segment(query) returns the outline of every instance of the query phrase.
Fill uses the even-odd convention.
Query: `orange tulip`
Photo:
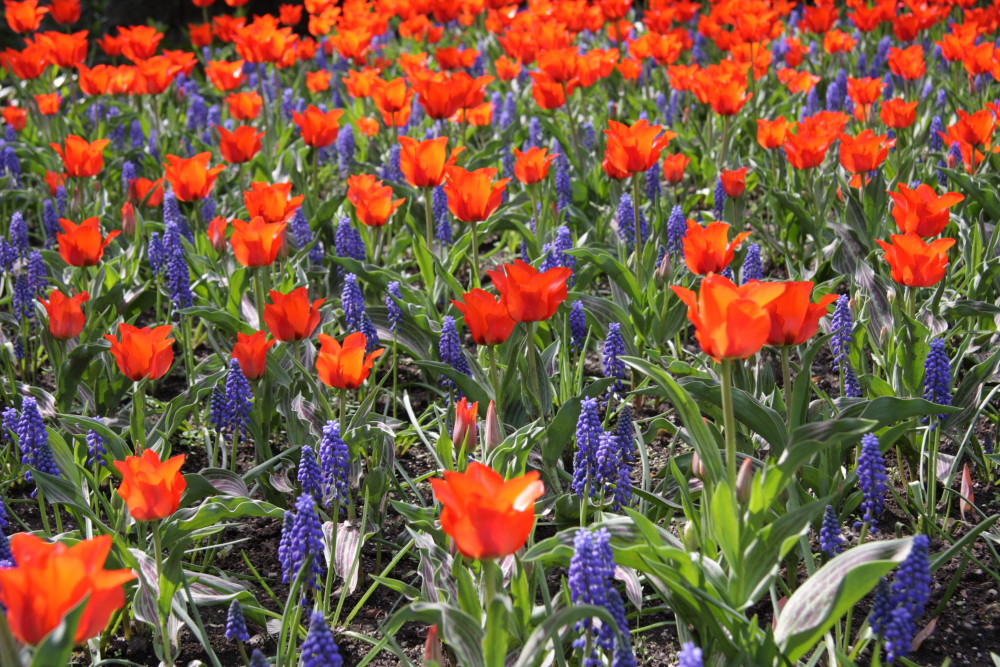
[[[514,166],[514,174],[521,183],[528,185],[542,181],[546,178],[550,167],[559,154],[548,154],[548,148],[531,147],[525,153],[515,148],[513,151],[517,159]]]
[[[55,289],[50,293],[48,302],[40,295],[38,299],[44,307],[49,318],[49,329],[52,336],[61,340],[66,340],[77,337],[85,326],[86,317],[82,309],[82,304],[90,300],[90,295],[86,292],[79,293],[69,298],[59,290]]]
[[[501,295],[511,317],[518,322],[533,322],[547,320],[553,316],[561,303],[568,297],[567,282],[572,275],[572,269],[565,267],[556,267],[542,273],[519,258],[512,264],[501,265],[498,269],[487,272]]]
[[[237,120],[244,121],[249,121],[255,119],[260,115],[263,105],[263,98],[255,91],[230,94],[226,99],[230,114]]]
[[[758,143],[765,149],[772,150],[780,147],[785,143],[786,139],[797,124],[789,121],[783,115],[772,121],[764,119],[759,119],[756,121],[758,126],[757,139]]]
[[[496,70],[497,77],[502,81],[510,81],[515,78],[520,74],[523,67],[519,62],[511,60],[505,56],[501,56],[494,61],[494,66]]]
[[[911,287],[927,287],[935,285],[943,279],[949,262],[947,251],[957,242],[952,238],[944,238],[936,240],[929,244],[916,234],[908,233],[901,235],[891,235],[891,244],[876,238],[876,242],[885,250],[885,259],[889,262],[893,279],[900,284]]]
[[[950,220],[950,208],[965,199],[964,195],[951,191],[939,197],[929,185],[921,184],[915,189],[911,189],[904,183],[899,183],[898,188],[899,192],[888,192],[893,201],[892,215],[896,223],[904,233],[913,233],[925,238],[940,235]]]
[[[81,541],[71,547],[61,543],[50,543],[29,533],[19,533],[11,537],[10,544],[14,565],[0,570],[0,599],[13,635],[24,644],[37,645],[63,622],[64,618],[87,597],[87,601],[73,639],[75,643],[80,643],[98,635],[105,629],[112,615],[124,606],[126,601],[124,584],[137,577],[131,570],[105,570],[104,566],[113,545],[113,539],[109,534]]]
[[[687,167],[691,160],[689,157],[682,153],[666,155],[663,161],[663,171],[665,179],[669,182],[674,183],[679,183],[683,178]]]
[[[889,49],[888,64],[892,73],[906,80],[914,80],[923,77],[926,73],[925,51],[919,43],[904,49],[893,47]]]
[[[402,147],[400,158],[400,168],[409,183],[415,187],[437,187],[443,183],[446,175],[446,169],[457,162],[457,157],[465,147],[456,148],[449,157],[447,149],[448,137],[442,137],[421,141],[405,136],[400,136],[399,141]]]
[[[272,336],[281,342],[294,342],[309,338],[322,321],[319,309],[326,299],[322,298],[310,303],[307,287],[300,287],[287,294],[271,290],[269,294],[272,303],[265,304],[265,321]]]
[[[544,494],[545,489],[536,470],[505,482],[499,473],[476,461],[469,463],[466,473],[444,471],[444,479],[430,479],[435,496],[443,506],[441,521],[443,530],[454,539],[459,551],[467,557],[480,559],[504,557],[513,554],[525,545],[533,529],[535,521],[535,501]]]
[[[480,345],[497,345],[507,341],[517,323],[510,315],[504,302],[483,289],[477,288],[463,295],[464,302],[452,300],[453,304],[461,311],[470,330],[473,340]]]
[[[720,174],[720,178],[727,196],[731,198],[738,198],[743,195],[746,189],[746,176],[749,170],[748,166],[734,170],[722,170]]]
[[[465,452],[472,452],[476,449],[478,437],[478,402],[470,403],[466,397],[462,397],[455,405],[455,419],[452,434],[452,441],[456,449],[461,452],[464,448]]]
[[[577,82],[560,83],[553,80],[543,72],[531,71],[530,75],[533,81],[532,88],[532,95],[539,107],[546,110],[551,110],[560,108],[566,104],[567,96],[572,94],[577,86]]]
[[[235,164],[247,162],[253,159],[262,149],[262,143],[263,133],[248,125],[241,125],[231,132],[222,126],[217,126],[220,136],[219,148],[223,158],[227,162]]]
[[[385,123],[390,126],[403,126],[409,121],[412,105],[413,89],[409,89],[404,78],[400,77],[387,82],[378,79],[372,90],[371,96]]]
[[[220,173],[225,169],[224,164],[209,168],[209,163],[212,158],[212,152],[204,152],[187,159],[172,155],[167,155],[166,178],[170,183],[178,200],[187,202],[200,200],[206,198],[211,192]]]
[[[767,341],[770,333],[770,318],[764,307],[771,301],[779,297],[785,288],[779,284],[753,281],[738,287],[726,277],[718,274],[711,274],[703,279],[698,293],[680,286],[670,287],[688,307],[688,318],[696,328],[696,337],[704,352],[717,361],[739,358],[745,359],[759,351]]]
[[[3,116],[6,123],[12,127],[15,131],[20,132],[26,127],[28,118],[28,111],[19,107],[13,106],[8,106],[3,109]]]
[[[60,255],[67,264],[78,267],[95,266],[102,260],[105,249],[115,237],[121,234],[120,230],[113,230],[105,237],[101,236],[100,222],[97,217],[90,217],[79,224],[64,218],[59,220],[64,233],[57,233],[57,238]]]
[[[470,171],[458,166],[448,168],[444,190],[447,196],[449,210],[458,220],[475,223],[487,220],[500,206],[509,178],[495,180],[498,170],[490,167]]]
[[[163,179],[152,180],[140,177],[133,180],[129,185],[129,201],[134,204],[144,204],[149,207],[156,208],[162,205],[164,197]]]
[[[739,233],[732,242],[728,242],[728,234],[731,226],[727,223],[715,221],[703,227],[693,220],[688,220],[686,233],[683,240],[683,246],[686,264],[691,272],[697,275],[703,275],[722,272],[734,259],[735,251],[750,234],[750,232]]]
[[[140,328],[121,322],[119,329],[121,341],[109,334],[103,335],[111,344],[111,351],[122,373],[131,380],[138,381],[148,376],[151,380],[158,379],[167,373],[174,360],[173,344],[176,340],[168,337],[172,329],[172,325],[164,325],[154,328]]]
[[[242,220],[235,219],[231,221],[234,230],[230,240],[235,257],[240,264],[247,267],[255,267],[270,266],[276,259],[283,245],[285,229],[288,223],[282,222],[269,223],[259,216],[255,216],[249,223]]]
[[[40,114],[47,116],[59,113],[62,99],[60,93],[51,93],[47,94],[39,94],[34,96],[39,109]]]
[[[267,340],[267,331],[258,331],[250,335],[237,333],[237,343],[233,346],[232,358],[237,359],[245,376],[252,381],[262,377],[266,372],[268,351],[277,343],[276,339]]]
[[[104,138],[91,143],[76,135],[69,135],[65,141],[65,147],[55,143],[49,144],[62,158],[68,175],[75,177],[89,177],[98,175],[103,169],[104,165],[103,149],[111,142]]]
[[[957,109],[959,120],[953,127],[955,138],[964,143],[974,146],[981,146],[989,144],[996,124],[993,112],[988,109],[984,109],[971,114],[961,109]]]
[[[124,461],[115,461],[114,465],[124,478],[117,492],[125,501],[133,518],[137,521],[153,521],[171,516],[179,507],[183,493],[187,487],[187,483],[180,470],[185,461],[186,455],[182,454],[161,462],[160,455],[152,449],[146,449],[141,456],[127,456]]]
[[[261,182],[253,182],[251,190],[244,192],[244,201],[250,216],[255,217],[262,217],[268,223],[284,222],[290,219],[300,207],[304,199],[304,195],[289,198],[293,185],[289,183],[268,184]]]
[[[323,92],[329,89],[332,76],[330,72],[325,70],[320,70],[307,73],[306,78],[306,87],[310,92],[317,93]]]
[[[319,334],[321,347],[316,360],[316,368],[319,378],[328,386],[342,390],[355,389],[361,386],[368,378],[376,360],[385,352],[384,347],[366,355],[367,337],[361,331],[348,335],[344,340],[343,345],[336,339],[325,334]]]
[[[53,0],[52,4],[50,8],[53,19],[60,24],[66,25],[74,23],[80,19],[82,11],[80,0]]]
[[[303,114],[293,110],[293,121],[299,126],[304,142],[309,146],[318,148],[327,146],[336,141],[340,129],[339,120],[344,113],[343,110],[336,109],[328,112],[324,112],[314,105],[309,105]]]
[[[378,121],[370,117],[361,117],[356,120],[355,124],[359,131],[366,136],[371,137],[375,136],[379,133],[380,127]]]
[[[864,77],[859,79],[849,77],[847,81],[847,93],[856,106],[856,117],[862,120],[868,119],[870,107],[881,97],[886,84],[880,78]]]
[[[609,119],[609,129],[605,130],[608,138],[604,160],[618,171],[630,175],[648,170],[658,161],[663,150],[676,133],[666,131],[659,125],[650,125],[647,120],[643,119],[630,126]]]
[[[821,298],[818,303],[811,303],[811,296],[814,284],[810,281],[790,281],[781,283],[784,289],[780,296],[764,306],[770,317],[770,333],[767,340],[767,345],[778,346],[800,345],[816,334],[819,328],[819,320],[828,313],[828,307],[840,297],[836,294],[829,294]]]
[[[5,0],[5,18],[10,29],[16,33],[25,33],[37,31],[45,15],[50,11],[48,7],[39,7],[39,0],[23,0],[19,2],[12,0]]]
[[[838,134],[841,143],[840,148],[840,163],[849,172],[855,174],[865,174],[878,168],[888,157],[889,150],[894,144],[894,140],[887,140],[887,135],[875,135],[871,129],[866,129],[855,138],[843,133]]]
[[[888,127],[896,129],[904,129],[913,125],[916,120],[918,101],[908,102],[900,98],[894,98],[883,103],[880,112],[880,118],[884,124]]]
[[[385,225],[394,212],[405,202],[405,198],[394,200],[392,187],[385,184],[373,175],[369,174],[351,175],[348,180],[348,200],[354,205],[359,221],[368,226],[379,227]]]

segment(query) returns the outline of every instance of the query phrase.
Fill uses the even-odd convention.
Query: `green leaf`
[[[478,622],[460,609],[441,603],[414,602],[396,613],[386,625],[385,632],[386,636],[393,636],[406,622],[417,621],[438,626],[443,642],[453,650],[458,664],[464,667],[485,667],[482,648],[483,631]]]
[[[284,512],[281,508],[263,501],[231,496],[216,496],[205,501],[197,507],[181,509],[165,520],[161,526],[164,544],[173,545],[197,530],[210,526],[216,526],[230,519],[253,517],[283,518]]]
[[[881,578],[909,554],[912,546],[912,537],[895,540],[867,543],[844,552],[825,565],[794,592],[782,610],[774,630],[774,638],[790,663],[794,663],[809,652],[826,631],[862,598],[872,590]]]
[[[512,667],[530,667],[542,664],[551,651],[547,649],[550,643],[561,643],[560,630],[567,628],[573,628],[578,621],[593,618],[598,618],[604,623],[609,624],[618,634],[618,627],[612,616],[605,608],[591,605],[575,605],[570,607],[559,609],[541,623],[528,638],[524,645],[520,648],[518,661]]]

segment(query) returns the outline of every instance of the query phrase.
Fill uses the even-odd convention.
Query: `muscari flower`
[[[702,649],[697,647],[693,642],[685,642],[678,654],[678,667],[703,667],[703,653]]]
[[[571,338],[570,342],[573,349],[578,350],[582,349],[586,339],[588,328],[588,323],[586,313],[582,301],[577,300],[572,303],[569,317],[569,321]]]
[[[951,384],[952,375],[950,362],[945,347],[945,343],[943,339],[938,338],[931,341],[930,350],[925,362],[924,388],[924,399],[932,403],[948,406],[952,405]],[[940,413],[939,418],[943,420],[947,416]]]
[[[18,442],[22,455],[22,464],[54,476],[62,476],[54,461],[45,424],[38,408],[36,398],[25,396],[22,400],[21,412],[16,428]],[[27,480],[31,481],[31,472],[24,474]]]
[[[607,337],[603,347],[603,367],[604,377],[617,379],[609,390],[614,393],[620,393],[624,388],[624,379],[626,375],[625,363],[618,358],[626,353],[626,344],[621,332],[621,324],[616,322],[609,324]]]
[[[921,617],[930,598],[932,581],[928,536],[916,535],[910,553],[900,565],[890,587],[885,578],[881,580],[876,590],[870,621],[873,631],[885,639],[887,664],[906,656],[911,652],[913,639],[916,633],[916,623]]]
[[[448,200],[443,186],[439,186],[433,189],[432,200],[432,211],[436,222],[435,229],[435,236],[443,245],[450,246],[453,242],[453,230],[451,220],[451,214],[448,208]]]
[[[441,360],[459,372],[471,377],[472,373],[468,362],[463,353],[461,340],[458,334],[454,317],[450,316],[445,316],[439,341],[439,352]],[[447,388],[455,387],[454,382],[442,375],[441,380],[443,386]]]
[[[351,470],[351,459],[350,450],[341,436],[339,422],[335,420],[329,420],[323,429],[323,435],[319,451],[319,459],[324,481],[324,496],[346,505],[349,499],[348,494]]]
[[[743,284],[756,280],[760,281],[764,279],[761,257],[761,249],[759,245],[754,243],[750,243],[742,267],[741,276]]]
[[[253,394],[248,380],[243,372],[238,358],[231,358],[230,363],[230,369],[227,375],[225,393],[225,417],[228,428],[235,434],[246,429],[250,422],[250,418],[253,408]]]
[[[317,610],[311,614],[309,629],[301,650],[302,667],[340,667],[344,664],[332,632],[326,623],[323,613]]]
[[[572,249],[574,245],[571,232],[568,226],[562,225],[556,230],[556,237],[552,243],[545,244],[543,251],[545,257],[539,270],[543,272],[556,267],[567,267],[575,271],[577,261],[575,257],[566,252]]]
[[[399,281],[391,281],[388,285],[387,289],[388,293],[385,300],[387,311],[390,332],[395,332],[403,317],[403,312],[402,308],[399,304],[403,299]]]
[[[884,508],[888,480],[884,459],[878,439],[874,434],[866,434],[862,439],[861,450],[857,465],[858,483],[863,495],[861,506],[863,514],[863,521],[869,524],[873,533],[878,531],[877,521]],[[862,522],[857,522],[855,526],[860,526]]]
[[[355,259],[357,261],[362,262],[366,259],[367,251],[366,246],[358,230],[352,225],[349,217],[345,217],[340,220],[335,236],[335,244],[338,257]]]
[[[107,453],[105,440],[95,430],[89,430],[86,436],[86,443],[88,454],[88,458],[87,465],[104,464],[104,458]]]
[[[312,495],[314,499],[318,503],[322,503],[324,496],[324,487],[323,476],[313,450],[309,445],[304,445],[301,449],[301,454],[297,474],[297,479],[301,487],[302,492]]]
[[[672,210],[667,222],[667,251],[672,255],[679,255],[683,250],[683,240],[687,233],[687,221],[680,205],[675,205]]]
[[[249,641],[250,635],[247,629],[244,615],[242,607],[238,599],[234,599],[231,604],[228,611],[225,628],[225,635],[227,639],[244,642]]]
[[[845,540],[841,532],[841,526],[835,510],[831,505],[827,505],[825,509],[824,514],[819,533],[819,543],[822,550],[831,558],[835,557],[840,552]]]
[[[304,583],[305,587],[318,589],[320,579],[325,572],[322,527],[316,511],[315,501],[309,493],[303,493],[297,500],[295,513],[287,512],[281,540],[279,544],[279,557],[282,567],[284,583],[292,583],[309,560],[309,572]]]
[[[577,450],[574,456],[572,490],[582,498],[586,495],[592,498],[597,494],[598,481],[600,477],[597,462],[597,454],[601,438],[604,432],[600,415],[598,402],[596,398],[584,398],[581,403],[581,409],[576,428]]]

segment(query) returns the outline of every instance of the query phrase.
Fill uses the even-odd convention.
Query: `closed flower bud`
[[[737,499],[742,503],[747,503],[750,498],[754,473],[752,459],[746,458],[742,463],[737,474],[736,489]]]
[[[134,207],[131,202],[126,202],[122,208],[121,212],[122,216],[122,230],[125,235],[131,238],[134,237],[136,229],[136,215]]]
[[[688,551],[695,551],[698,545],[697,538],[697,531],[693,522],[687,521],[683,526],[681,534],[683,544]]]
[[[456,405],[455,420],[452,435],[452,440],[455,446],[460,452],[463,448],[467,453],[475,450],[478,438],[478,402],[469,403],[468,399],[464,397]]]
[[[426,667],[436,665],[440,666],[445,664],[443,645],[440,638],[437,625],[433,625],[428,628],[422,664]]]
[[[694,476],[700,480],[704,481],[707,477],[707,471],[703,462],[697,452],[694,452],[692,458],[691,469]]]
[[[500,423],[496,409],[495,402],[491,400],[488,406],[485,425],[484,442],[484,449],[486,453],[496,448],[502,443],[504,438],[502,427]]]
[[[666,282],[670,277],[672,269],[669,253],[665,253],[658,265],[654,273],[654,277],[657,282]]]

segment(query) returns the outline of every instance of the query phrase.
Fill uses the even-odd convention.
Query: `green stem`
[[[642,285],[642,248],[640,216],[639,181],[640,175],[637,173],[632,176],[632,192],[635,245],[635,274],[638,285]]]
[[[168,628],[168,615],[162,614],[162,609],[158,599],[157,604],[160,627],[159,629],[162,643],[163,655],[163,661],[168,665],[173,665],[172,650]],[[159,591],[163,576],[163,560],[159,521],[154,521],[152,525],[152,533],[156,563],[156,569],[158,580],[157,590]]]
[[[132,424],[131,424],[133,440],[136,446],[136,454],[141,455],[147,447],[146,426],[145,418],[146,408],[146,380],[144,379],[134,383],[134,390]]]
[[[265,313],[265,273],[269,268],[263,266],[255,268],[254,283],[254,291],[256,304],[258,311],[258,328],[261,330],[266,330]]]
[[[793,426],[792,411],[792,400],[793,394],[791,369],[790,360],[790,346],[785,345],[781,347],[781,360],[786,412],[787,425],[790,430]]]
[[[736,452],[736,429],[732,390],[732,383],[733,361],[729,359],[723,359],[721,370],[721,393],[723,415],[727,477],[730,488],[735,494],[737,473]]]
[[[490,345],[485,346],[490,370],[491,382],[494,392],[494,403],[498,418],[501,413],[501,380],[496,355],[495,346]]]
[[[528,386],[534,400],[538,408],[539,415],[543,414],[543,400],[541,395],[539,371],[537,364],[535,347],[534,330],[534,322],[526,322],[526,341],[525,339],[528,367]]]
[[[473,288],[480,288],[481,284],[480,282],[478,254],[479,248],[477,228],[479,223],[471,222],[470,266]]]
[[[347,428],[346,423],[346,407],[347,401],[346,394],[346,390],[341,389],[339,392],[339,422],[342,434],[346,433]]]
[[[433,188],[426,188],[424,198],[425,214],[426,236],[428,250],[433,254],[434,244],[434,220],[433,203],[432,199],[433,195]]]

